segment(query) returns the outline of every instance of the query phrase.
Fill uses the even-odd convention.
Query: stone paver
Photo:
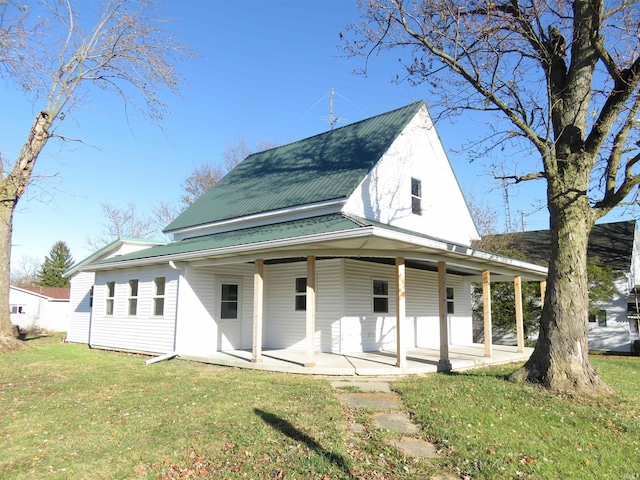
[[[352,387],[357,388],[363,392],[374,392],[391,393],[390,385],[390,381],[358,380],[335,380],[330,382],[333,388],[341,388]]]
[[[412,434],[419,432],[418,426],[413,423],[410,418],[409,415],[404,412],[396,412],[394,413],[378,413],[373,415],[374,422],[379,427],[394,432]]]
[[[352,408],[368,408],[381,411],[373,414],[373,420],[376,426],[404,436],[419,433],[419,427],[413,423],[407,413],[399,411],[402,404],[399,396],[391,391],[390,382],[383,379],[370,378],[357,380],[345,379],[337,379],[331,380],[331,385],[337,389],[348,387],[358,388],[361,392],[357,393],[343,392],[336,394],[342,403]],[[429,442],[411,437],[403,436],[399,438],[389,439],[389,443],[408,455],[417,458],[431,458],[437,455],[436,447]],[[358,423],[352,423],[349,427],[350,433],[358,433],[364,431],[366,427]]]
[[[407,455],[418,458],[431,458],[438,454],[434,445],[426,441],[409,437],[404,437],[398,440],[391,440],[391,444],[402,451]]]
[[[376,393],[339,393],[338,398],[346,405],[355,408],[365,408],[391,410],[399,410],[401,407],[401,403],[399,398],[396,394]]]

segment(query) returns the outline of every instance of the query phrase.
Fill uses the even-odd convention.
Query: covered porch
[[[234,350],[217,352],[205,358],[199,357],[182,356],[181,358],[217,365],[240,368],[300,374],[343,376],[403,375],[433,373],[440,371],[459,371],[476,367],[523,361],[529,357],[533,349],[525,347],[521,353],[516,346],[494,345],[491,357],[485,356],[485,344],[463,345],[449,345],[449,358],[450,366],[445,367],[440,361],[440,350],[425,348],[407,349],[404,367],[397,367],[397,353],[392,351],[370,352],[360,352],[344,354],[325,353],[315,352],[315,366],[306,366],[306,353],[287,350],[263,350],[261,362],[253,362],[251,350]]]

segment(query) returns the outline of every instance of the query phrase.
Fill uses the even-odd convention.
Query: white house
[[[640,317],[640,239],[636,220],[597,224],[593,228],[589,239],[587,256],[598,258],[602,265],[611,267],[619,276],[615,283],[616,292],[611,298],[596,305],[598,312],[590,314],[588,337],[589,349],[598,350],[628,352],[633,350],[633,343],[640,338],[638,334],[638,321]],[[509,245],[525,254],[526,258],[532,261],[548,262],[550,246],[550,230],[537,230],[536,231],[520,232],[501,235]]]
[[[448,344],[472,344],[470,284],[480,278],[545,280],[546,268],[471,249],[469,243],[479,235],[424,103],[420,102],[306,139],[249,156],[203,196],[166,227],[165,232],[173,235],[174,241],[122,255],[90,258],[70,269],[73,290],[72,311],[84,314],[73,318],[68,338],[97,347],[205,359],[220,351],[251,350],[253,363],[261,363],[266,348],[305,352],[305,366],[314,367],[316,352],[341,353],[385,350],[394,352],[400,369],[405,365],[407,349],[431,346],[440,349],[442,365],[448,365]],[[90,272],[94,276],[92,314],[80,306],[91,288],[90,281],[75,278]]]
[[[10,294],[9,301],[11,322],[24,330],[36,328],[61,332],[66,332],[69,325],[69,308],[70,288],[27,286],[22,287],[10,286]]]

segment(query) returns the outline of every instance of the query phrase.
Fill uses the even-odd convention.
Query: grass
[[[29,349],[0,355],[0,479],[48,478],[57,479],[181,479],[185,478],[344,479],[352,478],[385,479],[398,478],[397,467],[410,478],[426,478],[429,466],[406,458],[382,444],[376,446],[372,443],[365,449],[347,444],[345,413],[326,380],[311,377],[233,369],[177,360],[145,366],[143,357],[89,349],[85,346],[59,343],[59,338],[46,337],[28,341]]]
[[[374,427],[368,409],[351,410],[340,405],[326,379],[233,369],[176,360],[145,366],[140,356],[92,350],[84,346],[60,343],[56,336],[29,340],[27,350],[0,355],[0,478],[105,479],[159,479],[246,478],[269,479],[421,479],[448,472],[477,479],[501,478],[640,479],[640,419],[637,405],[640,397],[640,357],[592,357],[602,376],[617,392],[606,398],[580,399],[550,394],[540,388],[514,386],[503,379],[518,366],[512,365],[448,375],[442,374],[406,378],[394,383],[407,409],[423,430],[417,435],[437,443],[443,454],[432,461],[412,460],[388,445],[393,434]],[[366,425],[365,431],[353,435],[347,431],[347,419]]]
[[[520,387],[504,380],[518,365],[489,368],[458,374],[428,376],[403,380],[394,384],[406,406],[429,439],[439,444],[447,453],[440,462],[446,468],[454,469],[475,479],[516,478],[549,479],[553,478],[574,479],[590,478],[607,479],[640,479],[640,413],[638,409],[640,394],[640,357],[591,357],[602,378],[618,392],[614,396],[586,399],[555,395],[535,386]]]

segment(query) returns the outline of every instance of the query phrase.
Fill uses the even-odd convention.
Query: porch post
[[[403,338],[403,325],[405,321],[406,313],[406,292],[405,261],[403,257],[398,257],[395,259],[396,269],[396,324],[397,355],[396,366],[402,368],[406,367],[406,353]]]
[[[264,292],[264,261],[260,259],[255,261],[254,284],[254,312],[253,331],[252,354],[252,363],[262,363],[263,359],[262,358],[263,304]]]
[[[544,280],[540,282],[540,287],[541,303],[541,307],[545,306],[544,305],[545,296],[546,292],[546,284],[547,284],[546,280]]]
[[[438,261],[438,295],[439,317],[440,343],[440,357],[439,364],[444,367],[450,369],[451,365],[449,357],[449,338],[448,325],[447,300],[446,277],[446,262]]]
[[[524,353],[524,333],[523,316],[522,293],[521,276],[515,276],[514,279],[515,306],[516,320],[517,346],[517,353]]]
[[[484,356],[488,358],[492,358],[492,323],[491,300],[490,270],[482,270],[483,298],[484,328],[484,339],[485,351]]]
[[[307,256],[307,272],[306,295],[306,329],[307,349],[305,367],[315,367],[314,345],[315,329],[316,292],[315,279],[315,270],[316,260],[315,256]]]

